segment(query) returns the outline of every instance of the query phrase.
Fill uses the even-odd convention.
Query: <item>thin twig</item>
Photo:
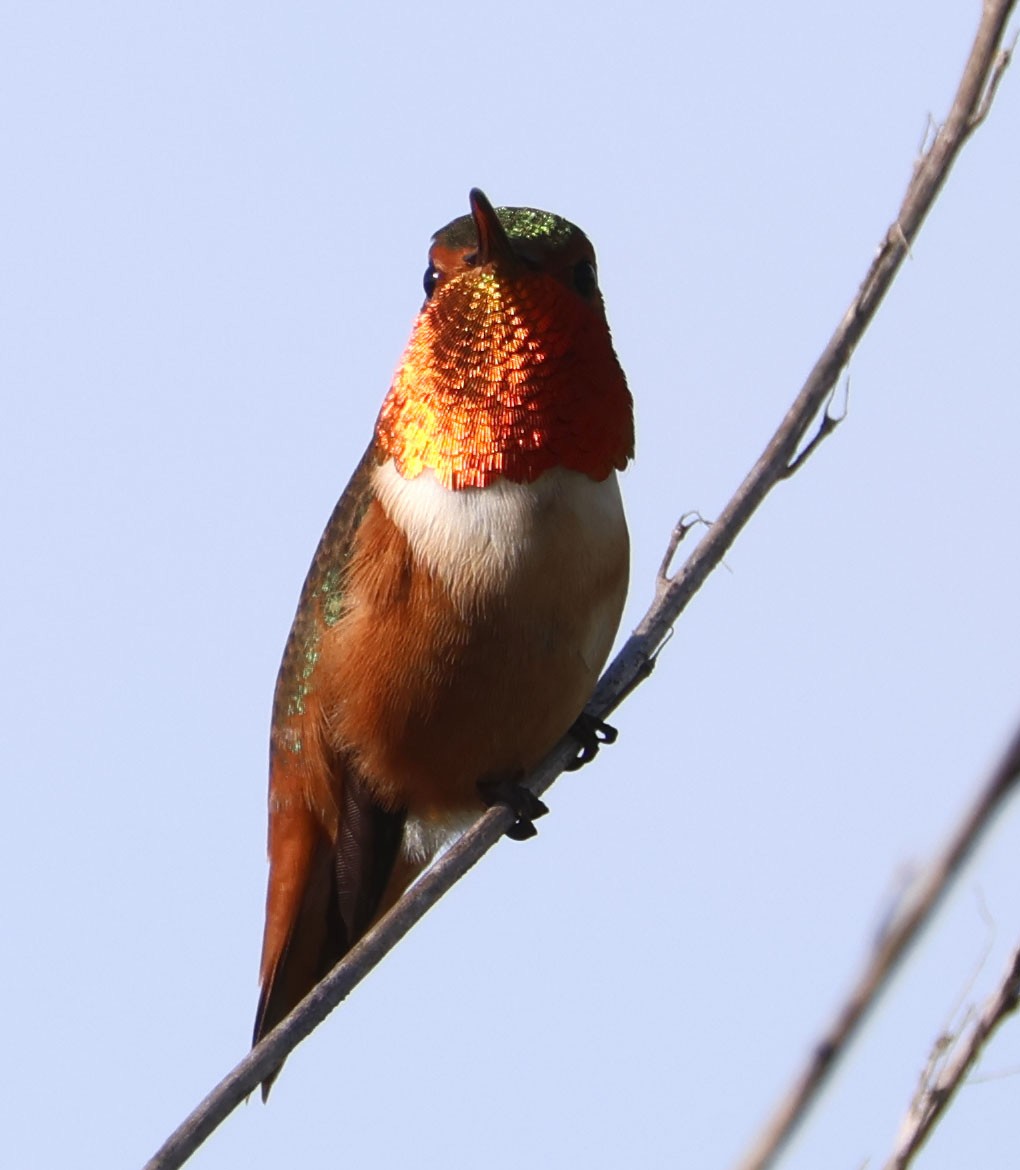
[[[670,569],[677,550],[679,546],[693,528],[700,524],[707,528],[711,526],[711,522],[705,519],[696,511],[692,511],[681,516],[673,530],[657,575],[657,590],[667,588],[671,580]]]
[[[969,122],[968,132],[972,132],[987,118],[1001,81],[1012,60],[1017,44],[1020,39],[1020,29],[1015,33],[1011,43],[999,52],[979,107]]]
[[[896,915],[883,932],[869,961],[812,1051],[805,1066],[750,1151],[739,1164],[739,1170],[759,1170],[772,1164],[822,1087],[833,1068],[911,947],[942,901],[955,878],[1011,792],[1020,784],[1020,726],[991,776],[941,852],[913,886]]]
[[[973,117],[985,88],[1005,19],[1015,2],[988,4],[951,118],[918,168],[903,207],[851,305],[768,446],[720,516],[674,577],[658,585],[655,600],[596,688],[588,709],[596,718],[604,718],[650,673],[655,657],[683,609],[719,563],[762,500],[784,476],[808,430],[885,296],[912,241],[946,178],[963,141],[974,128]],[[145,1170],[176,1170],[271,1070],[302,1041],[423,915],[500,837],[513,819],[510,811],[496,807],[488,811],[351,951],[296,1009],[222,1080],[145,1166]],[[528,778],[529,786],[541,796],[577,750],[565,739]],[[981,44],[987,44],[987,54],[977,53]],[[964,113],[954,121],[958,106]]]
[[[824,440],[831,435],[844,420],[845,415],[834,416],[829,413],[829,408],[827,404],[816,434],[808,442],[795,456],[784,471],[781,478],[786,479],[791,478],[807,461]]]
[[[941,1063],[941,1070],[921,1087],[904,1120],[894,1153],[885,1165],[885,1170],[906,1170],[945,1112],[972,1067],[998,1027],[1020,1004],[1020,948],[1014,955],[1010,968],[970,1029],[949,1052],[948,1059]]]

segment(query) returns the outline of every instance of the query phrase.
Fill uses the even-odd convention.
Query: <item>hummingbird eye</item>
[[[424,290],[427,298],[431,298],[439,280],[439,271],[431,262],[424,273],[423,282]]]
[[[584,297],[591,297],[598,289],[597,277],[594,264],[589,260],[583,260],[574,266],[573,273],[573,281],[575,289]]]

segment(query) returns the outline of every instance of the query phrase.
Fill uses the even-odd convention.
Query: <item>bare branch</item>
[[[918,880],[879,939],[872,956],[811,1053],[805,1066],[746,1156],[739,1164],[739,1170],[759,1170],[772,1165],[819,1093],[835,1065],[911,947],[934,914],[953,881],[1009,795],[1020,783],[1020,726],[987,783],[943,849]]]
[[[994,95],[993,57],[1014,0],[986,3],[977,38],[949,118],[916,169],[903,204],[857,294],[773,438],[722,513],[674,577],[658,579],[655,600],[600,682],[587,710],[603,719],[651,672],[656,657],[677,618],[731,546],[741,530],[772,488],[786,477],[807,432],[880,305],[926,215],[948,175],[959,149],[977,124],[975,118]],[[501,836],[514,817],[508,810],[495,806],[419,881],[277,1028],[240,1062],[168,1139],[144,1170],[176,1170],[252,1089],[302,1041],[423,915]],[[572,741],[564,740],[529,777],[529,785],[540,796],[577,752]]]
[[[989,998],[979,1016],[965,1036],[956,1045],[939,1051],[939,1059],[929,1064],[929,1075],[921,1086],[902,1125],[895,1152],[885,1165],[885,1170],[906,1170],[939,1121],[972,1067],[998,1027],[1020,1004],[1020,948],[1015,952],[1010,968],[993,995]],[[941,1072],[935,1071],[941,1064]]]

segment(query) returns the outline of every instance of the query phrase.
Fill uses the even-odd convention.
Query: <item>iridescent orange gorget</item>
[[[408,479],[431,470],[446,488],[485,487],[500,476],[519,483],[532,482],[550,467],[561,466],[602,481],[614,469],[622,469],[633,452],[631,401],[601,310],[556,277],[498,257],[488,264],[466,268],[441,285],[423,308],[378,419],[376,435],[380,459],[393,458],[401,475]]]

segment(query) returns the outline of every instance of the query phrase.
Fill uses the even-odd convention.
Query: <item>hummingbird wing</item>
[[[328,741],[326,713],[336,698],[329,690],[329,660],[344,649],[327,635],[343,610],[346,572],[355,536],[373,496],[370,473],[375,461],[370,445],[338,503],[323,534],[304,585],[278,677],[274,701],[269,791],[269,876],[260,981],[262,985],[252,1043],[256,1043],[282,1020],[362,935],[374,917],[399,849],[405,813],[387,811],[371,799],[352,761]],[[278,1068],[262,1086],[264,1100]]]

